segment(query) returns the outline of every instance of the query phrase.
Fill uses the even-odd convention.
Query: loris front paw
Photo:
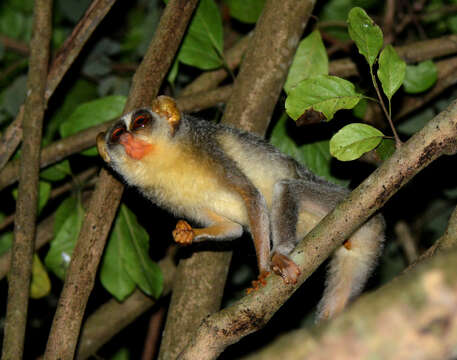
[[[195,236],[195,234],[190,224],[183,220],[179,220],[175,228],[172,233],[175,242],[176,242],[183,245],[187,245],[191,244]]]

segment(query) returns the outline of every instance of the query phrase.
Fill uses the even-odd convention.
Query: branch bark
[[[316,226],[299,244],[291,255],[292,260],[300,267],[301,273],[297,286],[303,283],[330,254],[333,250],[381,207],[405,184],[435,159],[444,154],[454,154],[457,150],[457,101],[454,102],[437,116],[407,142],[390,158],[350,194],[346,200],[341,203]],[[189,345],[181,355],[180,359],[214,359],[228,346],[238,341],[243,337],[261,328],[294,292],[296,287],[284,284],[279,276],[268,276],[266,286],[247,296],[234,305],[206,318]]]
[[[39,157],[45,104],[44,97],[50,50],[49,51],[52,27],[51,23],[52,15],[52,0],[36,0],[34,7],[34,18],[33,33],[30,45],[31,51],[27,84],[28,94],[24,108],[24,133],[26,137],[22,147],[18,196],[16,204],[16,217],[12,250],[10,273],[8,285],[8,299],[2,355],[2,359],[22,359],[26,326],[29,294],[36,227],[38,196]]]
[[[73,357],[86,304],[94,283],[96,272],[112,222],[116,213],[123,190],[122,185],[109,174],[106,170],[102,170],[83,223],[81,231],[73,254],[52,326],[45,354],[45,359],[61,358],[65,359]],[[138,107],[150,104],[168,70],[197,2],[196,0],[170,0],[162,16],[156,32],[144,57],[134,76],[124,112],[128,112]]]
[[[439,360],[452,358],[457,340],[457,277],[455,271],[457,264],[457,251],[453,250],[422,263],[409,272],[404,274],[380,289],[357,299],[352,306],[340,316],[330,322],[310,331],[305,329],[292,332],[278,339],[259,352],[242,359],[247,360],[274,359],[291,360],[305,359],[310,360],[336,359],[349,360],[376,358],[380,360],[389,359],[403,360],[408,359]]]
[[[235,82],[231,98],[226,107],[223,120],[243,129],[263,135],[269,123],[275,105],[280,93],[304,28],[314,6],[315,1],[267,1],[262,14],[258,21],[254,35],[247,51],[238,76]],[[252,119],[256,119],[255,123]]]

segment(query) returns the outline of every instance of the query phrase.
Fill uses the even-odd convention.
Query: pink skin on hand
[[[131,158],[138,160],[142,159],[146,155],[153,149],[153,145],[146,142],[142,140],[135,138],[132,134],[125,132],[120,137],[119,142],[123,145],[126,152]]]

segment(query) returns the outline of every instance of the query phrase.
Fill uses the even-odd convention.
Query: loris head
[[[120,118],[112,127],[105,132],[98,134],[97,139],[97,145],[98,151],[102,158],[112,167],[123,175],[134,168],[139,168],[144,161],[154,152],[158,142],[162,139],[173,137],[179,126],[181,118],[181,114],[173,98],[165,96],[160,96],[152,102],[151,109],[139,109],[129,113]]]

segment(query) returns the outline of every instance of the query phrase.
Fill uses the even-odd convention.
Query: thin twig
[[[385,106],[384,101],[380,92],[379,87],[377,83],[377,81],[373,73],[372,67],[370,65],[370,74],[372,79],[373,85],[376,91],[379,101],[380,104],[389,123],[395,139],[397,150],[402,144],[402,143],[397,133],[391,117]]]
[[[402,247],[407,259],[409,265],[414,262],[418,256],[417,240],[413,237],[411,232],[407,223],[403,221],[399,221],[395,226],[394,230],[396,234],[398,241]]]

